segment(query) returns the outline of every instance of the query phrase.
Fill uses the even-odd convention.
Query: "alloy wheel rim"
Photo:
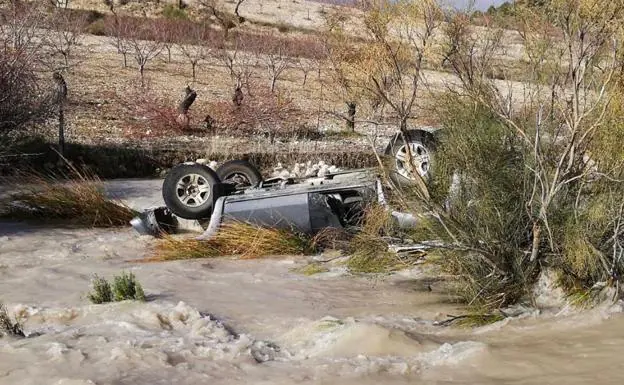
[[[207,202],[211,195],[211,187],[206,178],[198,174],[187,174],[180,178],[176,184],[176,198],[184,205],[190,207],[198,207]]]
[[[396,153],[395,156],[396,169],[399,174],[408,179],[413,180],[414,176],[413,171],[416,171],[421,177],[425,177],[428,175],[431,164],[430,154],[426,148],[421,143],[410,143],[407,145],[402,145]],[[411,155],[411,163],[409,160],[409,155]]]

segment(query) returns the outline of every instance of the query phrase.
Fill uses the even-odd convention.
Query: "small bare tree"
[[[308,79],[308,75],[313,71],[317,72],[317,77],[320,79],[322,67],[327,59],[327,54],[326,47],[323,42],[319,37],[315,36],[313,37],[298,37],[293,40],[290,48],[288,51],[289,56],[297,56],[296,65],[304,74],[303,86],[305,86]]]
[[[208,15],[213,17],[217,22],[222,29],[224,34],[224,38],[228,39],[230,30],[236,27],[237,25],[231,14],[229,14],[223,10],[216,0],[198,0],[201,7]]]
[[[311,72],[316,70],[318,68],[316,64],[312,61],[308,59],[304,58],[298,58],[296,61],[296,67],[303,73],[303,77],[302,86],[305,86],[307,82],[308,77]]]
[[[191,31],[187,31],[187,36],[191,39],[187,40],[187,44],[181,44],[180,49],[183,54],[191,65],[193,83],[196,79],[196,71],[197,67],[200,63],[208,58],[211,53],[210,40],[212,36],[211,31],[209,26],[205,24],[200,24],[189,27]]]
[[[239,22],[244,22],[245,19],[239,14],[241,5],[247,0],[236,0],[236,4],[234,12],[235,14],[238,18]]]
[[[253,72],[253,68],[257,65],[256,56],[248,52],[242,39],[237,36],[233,43],[232,47],[222,47],[218,52],[218,56],[228,71],[231,79],[237,88],[245,87],[248,93],[251,93],[250,79],[252,78]]]
[[[335,83],[341,91],[347,104],[357,101],[369,103],[373,110],[386,107],[391,110],[392,120],[404,135],[410,120],[416,118],[418,95],[422,93],[426,79],[423,69],[425,61],[433,56],[432,49],[435,31],[441,26],[442,12],[437,2],[433,0],[426,0],[415,2],[402,1],[391,4],[381,0],[369,2],[365,19],[367,41],[361,44],[354,44],[349,35],[345,33],[343,21],[330,20],[328,26],[327,47],[329,54],[329,63]],[[342,116],[348,123],[353,119],[348,116]]]
[[[0,138],[8,132],[25,127],[28,123],[46,119],[53,111],[53,103],[46,86],[37,70],[41,63],[46,64],[47,60],[42,44],[41,33],[43,29],[44,16],[39,10],[19,2],[10,2],[0,14]]]
[[[256,45],[253,49],[259,63],[265,66],[269,79],[269,88],[271,92],[275,92],[276,83],[282,76],[285,70],[287,70],[292,64],[292,59],[287,56],[285,41],[276,36],[272,33],[263,33],[260,38],[254,40]]]
[[[3,37],[2,42],[5,49],[10,49],[16,52],[24,53],[38,53],[43,44],[42,41],[42,33],[45,27],[45,18],[43,13],[37,8],[21,2],[11,2],[4,11],[0,15],[0,35]]]
[[[143,40],[146,35],[152,31],[147,31],[146,29],[155,27],[146,21],[132,29],[126,39],[127,45],[134,59],[138,66],[142,86],[144,86],[144,71],[147,64],[153,59],[158,56],[163,49],[163,42],[156,40]]]
[[[115,17],[105,20],[105,24],[106,34],[111,37],[110,44],[116,49],[117,53],[122,55],[123,61],[123,67],[127,68],[127,57],[130,52],[130,46],[127,39],[131,32],[132,27],[128,18],[117,15],[114,11],[114,8],[112,8]]]
[[[171,58],[172,49],[177,45],[180,38],[185,27],[177,20],[171,20],[166,19],[158,21],[158,30],[157,28],[158,35],[158,39],[163,42],[163,47],[167,52],[167,62],[171,64],[172,56]]]
[[[73,17],[71,13],[61,9],[53,13],[48,24],[49,29],[45,39],[45,43],[48,49],[55,55],[60,55],[63,60],[64,67],[67,71],[71,68],[70,61],[74,55],[76,48],[80,46],[83,39],[82,33],[87,24],[86,14],[82,14],[77,17]]]

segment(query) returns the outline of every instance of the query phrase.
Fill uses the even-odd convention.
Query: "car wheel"
[[[218,187],[220,183],[219,178],[215,172],[207,166],[199,164],[182,164],[173,168],[166,176],[163,185],[162,191],[164,200],[166,205],[173,213],[182,218],[189,219],[200,219],[210,217],[212,212],[214,203],[219,197],[220,193]]]
[[[426,182],[430,179],[431,175],[432,164],[434,159],[435,143],[432,135],[425,131],[412,131],[407,134],[407,144],[401,135],[397,135],[388,146],[387,152],[392,158],[392,163],[390,176],[395,183],[404,186],[413,186],[417,184],[417,179],[419,176]]]
[[[233,185],[238,189],[258,186],[263,179],[261,174],[258,169],[248,162],[244,160],[232,160],[224,163],[217,168],[216,172],[222,183],[228,183]]]

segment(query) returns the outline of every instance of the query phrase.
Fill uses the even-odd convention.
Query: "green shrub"
[[[145,301],[145,295],[141,285],[136,279],[133,273],[128,273],[122,272],[121,276],[114,276],[113,289],[114,300],[117,301],[130,300]]]
[[[528,299],[542,266],[547,265],[558,271],[559,284],[575,297],[592,298],[591,293],[611,284],[619,288],[618,280],[624,272],[623,244],[624,238],[624,182],[610,178],[600,178],[587,171],[585,162],[574,158],[568,176],[569,182],[562,186],[545,205],[543,197],[537,194],[539,184],[535,170],[542,168],[541,174],[552,178],[556,173],[559,158],[542,154],[556,154],[563,149],[558,143],[542,139],[538,163],[534,147],[520,138],[512,127],[486,108],[479,107],[472,101],[454,94],[440,99],[438,111],[443,126],[429,189],[427,207],[433,214],[422,219],[414,235],[421,240],[439,239],[446,245],[439,251],[445,256],[436,260],[445,272],[454,278],[449,286],[453,292],[478,312],[488,312]],[[615,161],[621,148],[614,148],[612,155],[598,154],[597,159],[604,158],[596,167],[610,162],[614,175],[621,175],[622,164]],[[542,122],[543,132],[555,132],[558,123]],[[532,112],[528,112],[526,122],[517,117],[519,123],[530,130]],[[547,213],[543,215],[538,211],[540,207]],[[534,250],[537,258],[530,258]],[[451,183],[454,176],[457,183]]]
[[[136,279],[135,274],[123,272],[118,276],[114,276],[112,285],[105,279],[95,275],[92,281],[92,286],[93,290],[87,296],[90,301],[95,304],[101,304],[116,301],[132,300],[141,301],[145,301],[146,299],[142,286]]]
[[[105,36],[106,34],[106,27],[105,23],[103,19],[99,19],[89,24],[86,29],[87,33],[98,36]]]
[[[188,16],[185,10],[179,8],[173,4],[168,4],[163,8],[162,15],[162,16],[166,18],[167,19],[188,19]]]
[[[88,294],[88,298],[92,303],[97,304],[107,303],[113,301],[113,293],[109,282],[105,279],[95,275],[92,280],[92,287],[93,291]]]
[[[445,257],[436,260],[445,272],[455,278],[450,286],[452,292],[480,311],[499,308],[514,303],[524,295],[532,283],[534,267],[525,256],[524,250],[530,249],[531,218],[525,207],[526,199],[531,193],[527,190],[529,175],[525,166],[526,157],[510,129],[485,109],[475,108],[473,104],[455,96],[441,99],[443,107],[438,111],[443,127],[436,154],[436,161],[432,174],[436,176],[429,184],[429,208],[435,215],[422,218],[414,235],[420,240],[439,239],[451,248],[440,250]]]

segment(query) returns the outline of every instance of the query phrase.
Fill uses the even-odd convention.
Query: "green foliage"
[[[95,304],[101,304],[116,301],[132,300],[141,301],[145,301],[145,295],[142,286],[136,279],[133,273],[122,272],[121,276],[114,276],[112,285],[105,279],[95,275],[92,281],[93,290],[88,295],[88,299]]]
[[[429,185],[431,197],[427,204],[434,214],[422,220],[414,235],[421,239],[439,239],[445,242],[444,257],[436,260],[446,272],[454,277],[450,289],[477,311],[486,312],[512,304],[528,296],[539,272],[539,264],[528,257],[536,246],[538,258],[559,271],[559,283],[569,292],[584,299],[593,287],[615,284],[624,272],[623,244],[624,240],[624,182],[610,178],[603,178],[587,169],[607,165],[613,176],[622,176],[621,146],[613,146],[601,136],[614,140],[624,125],[605,125],[605,129],[596,133],[594,146],[603,150],[590,162],[579,157],[574,159],[568,175],[571,181],[563,185],[548,203],[547,222],[536,237],[535,224],[539,215],[536,210],[544,201],[536,194],[534,169],[542,167],[544,175],[557,175],[558,158],[553,155],[562,150],[559,143],[542,141],[540,150],[552,156],[536,160],[534,147],[519,137],[513,128],[487,109],[454,94],[440,100],[438,111],[443,127],[433,172],[434,178]],[[607,123],[621,119],[617,113],[607,117]],[[516,120],[530,130],[531,121]],[[550,130],[548,121],[541,126],[544,131]]]
[[[414,235],[421,240],[439,239],[448,244],[462,245],[443,252],[445,256],[436,260],[445,271],[456,278],[451,286],[454,293],[475,308],[493,309],[514,303],[525,293],[530,281],[533,266],[528,263],[523,253],[530,245],[528,234],[531,221],[525,206],[528,173],[525,165],[527,161],[520,143],[515,140],[513,133],[492,114],[459,97],[452,95],[441,98],[438,111],[443,127],[436,155],[436,161],[432,174],[436,176],[429,185],[431,198],[428,204],[439,216],[424,217]]]
[[[113,295],[111,287],[107,280],[96,275],[93,276],[92,283],[92,292],[88,293],[88,298],[92,303],[97,304],[107,303],[113,301]]]
[[[113,290],[114,300],[117,301],[130,300],[145,301],[145,295],[141,285],[136,279],[133,273],[122,272],[120,276],[114,276]]]
[[[87,33],[92,34],[98,36],[105,36],[107,32],[106,29],[106,25],[103,19],[98,19],[87,26],[87,30],[86,28]]]
[[[622,246],[624,242],[623,230],[624,188],[623,183],[616,184],[607,180],[601,180],[582,187],[575,194],[580,197],[574,204],[576,209],[565,216],[560,228],[556,229],[554,236],[559,247],[559,251],[554,258],[555,266],[559,271],[561,285],[570,293],[583,293],[590,292],[597,284],[608,283],[615,283],[624,273],[624,250]]]
[[[163,8],[162,15],[167,19],[188,19],[188,16],[185,10],[179,8],[173,4],[168,4]]]

